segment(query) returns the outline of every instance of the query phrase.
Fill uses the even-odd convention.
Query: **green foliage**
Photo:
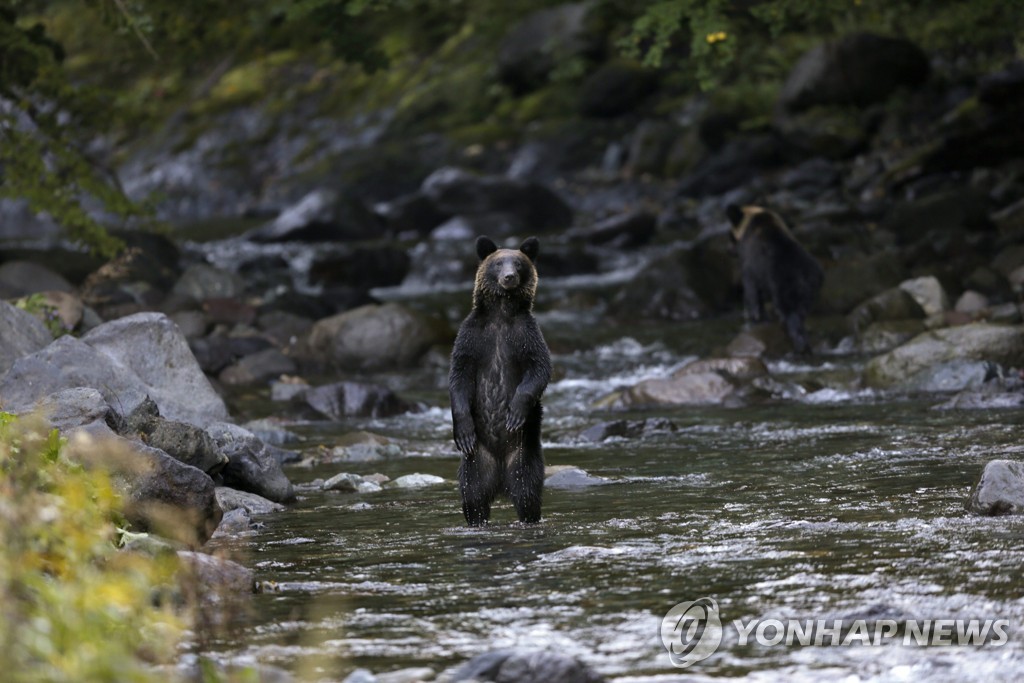
[[[729,0],[661,0],[646,6],[633,22],[631,32],[618,42],[622,49],[652,67],[663,67],[671,47],[687,44],[687,54],[676,66],[693,70],[694,77],[704,91],[736,78],[740,65],[748,65],[756,59],[743,53],[761,54],[771,49],[774,42],[797,33],[812,36],[819,40],[859,29],[905,36],[925,49],[938,51],[971,49],[981,53],[1015,40],[1018,53],[1024,48],[1021,37],[1024,26],[1024,3],[999,0],[981,0],[969,3],[958,0],[918,0],[899,2],[888,0],[768,0],[750,3],[736,3]]]
[[[36,293],[19,299],[14,302],[15,306],[39,318],[53,337],[57,338],[69,332],[53,306],[49,304],[44,294]]]
[[[174,554],[158,559],[115,549],[115,520],[119,518],[120,500],[108,477],[101,470],[88,470],[64,457],[65,445],[55,430],[46,431],[35,419],[22,419],[0,412],[0,665],[5,681],[31,683],[55,681],[85,681],[108,682],[162,680],[149,665],[171,660],[181,627],[169,610],[152,606],[155,593],[172,579],[177,563]]]

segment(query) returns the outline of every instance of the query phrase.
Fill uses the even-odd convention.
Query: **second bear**
[[[764,320],[764,301],[769,299],[797,353],[807,353],[809,348],[804,321],[823,283],[823,272],[819,263],[797,242],[779,215],[760,206],[743,206],[729,205],[725,211],[733,227],[731,233],[739,255],[745,313],[749,321],[758,322]]]
[[[517,249],[499,249],[488,237],[480,237],[475,245],[480,261],[476,275],[472,310],[461,325],[452,352],[449,384],[455,443],[462,456],[459,477],[464,517],[470,525],[483,525],[489,520],[491,503],[502,492],[510,498],[521,522],[534,523],[540,521],[544,470],[541,448],[542,395],[551,377],[550,353],[532,312],[538,278],[534,264],[539,248],[538,239],[530,237]]]

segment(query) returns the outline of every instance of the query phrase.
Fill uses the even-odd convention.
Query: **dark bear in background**
[[[782,219],[775,213],[762,207],[729,205],[725,211],[732,225],[731,236],[736,245],[739,256],[745,314],[748,320],[755,322],[764,321],[764,300],[769,298],[797,353],[807,353],[809,349],[804,321],[822,285],[823,273],[820,264],[797,242]]]
[[[511,498],[521,522],[534,523],[540,520],[544,470],[541,448],[542,395],[552,374],[549,349],[531,312],[538,279],[534,264],[540,243],[533,236],[522,243],[519,249],[499,249],[488,237],[480,237],[475,246],[481,262],[477,271],[471,312],[461,325],[452,352],[449,384],[455,443],[462,456],[459,475],[464,517],[471,526],[488,522],[492,500],[502,491]]]

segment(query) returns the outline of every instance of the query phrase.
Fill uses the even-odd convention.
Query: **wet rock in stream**
[[[989,515],[1024,514],[1024,462],[1005,460],[994,460],[987,463],[978,481],[972,491],[967,509],[980,514]]]
[[[477,656],[454,671],[449,680],[454,683],[462,681],[474,681],[478,683],[602,683],[605,679],[577,660],[564,654],[546,650],[505,649],[489,652]]]

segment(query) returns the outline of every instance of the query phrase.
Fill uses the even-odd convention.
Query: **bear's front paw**
[[[474,424],[470,421],[463,421],[455,423],[454,434],[454,438],[457,449],[464,454],[468,456],[474,455],[476,450],[477,442]]]
[[[507,417],[506,424],[506,428],[509,432],[513,432],[521,430],[525,424],[531,403],[528,397],[519,397],[517,396],[510,407]]]

